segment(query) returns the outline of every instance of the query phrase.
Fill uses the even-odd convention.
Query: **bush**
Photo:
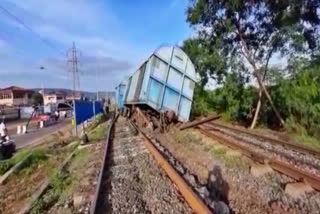
[[[318,64],[311,66],[304,61],[295,67],[295,71],[290,73],[287,70],[287,75],[283,75],[278,69],[277,74],[272,73],[273,79],[272,86],[267,87],[276,107],[285,121],[285,125],[287,130],[303,136],[312,136],[320,139],[320,65]],[[251,123],[258,96],[258,89],[247,85],[248,80],[245,76],[238,73],[227,74],[221,87],[214,90],[202,90],[196,87],[192,112],[193,116],[207,115],[213,111],[223,115],[225,119],[239,122],[248,125]],[[263,97],[261,110],[258,123],[272,128],[279,128],[280,124],[273,111],[268,101]]]
[[[195,91],[195,95],[192,114],[195,116],[203,115],[207,115],[211,112],[214,111],[220,114],[223,114],[224,118],[228,120],[235,120],[245,122],[252,117],[252,113],[253,105],[256,99],[255,94],[255,90],[251,87],[245,87],[247,80],[244,76],[239,75],[236,73],[232,73],[227,75],[223,87],[213,90],[214,91],[197,89]]]
[[[314,67],[306,67],[299,70],[296,74],[292,75],[290,79],[283,79],[278,82],[278,87],[272,92],[272,96],[276,98],[275,100],[277,105],[282,110],[281,113],[286,120],[286,125],[289,130],[295,132],[299,134],[307,134],[316,137],[320,139],[320,69],[319,65]]]

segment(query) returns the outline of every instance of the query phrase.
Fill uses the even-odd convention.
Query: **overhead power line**
[[[59,52],[59,54],[65,55],[64,54],[64,52],[63,52],[58,48],[54,45],[46,40],[42,38],[42,36],[34,31],[34,30],[18,17],[12,13],[2,6],[0,4],[0,10],[4,12],[3,13],[21,25],[36,36],[38,39],[51,48],[52,48]]]

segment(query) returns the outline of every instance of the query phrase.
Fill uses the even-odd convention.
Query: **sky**
[[[29,88],[37,88],[41,87],[52,88],[72,88],[72,76],[68,69],[68,54],[74,42],[79,54],[80,89],[87,91],[98,91],[113,90],[123,79],[127,77],[159,46],[165,44],[177,45],[192,35],[192,30],[186,22],[186,10],[189,0],[65,0],[0,0],[0,88],[7,87],[13,85]],[[9,11],[10,15],[1,8]]]

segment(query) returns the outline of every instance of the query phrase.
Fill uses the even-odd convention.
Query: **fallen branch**
[[[215,116],[211,116],[206,118],[199,121],[194,121],[186,124],[180,127],[180,130],[184,130],[185,129],[194,127],[202,124],[205,123],[215,120],[219,119],[222,116],[218,115],[213,115]]]

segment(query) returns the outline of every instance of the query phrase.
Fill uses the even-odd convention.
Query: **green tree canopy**
[[[235,57],[237,62],[241,62],[243,67],[251,71],[270,103],[276,115],[283,125],[284,122],[274,104],[269,93],[263,83],[263,77],[271,56],[277,52],[284,54],[293,55],[299,53],[314,55],[319,41],[319,31],[320,19],[318,13],[320,9],[320,2],[316,0],[290,0],[286,1],[274,0],[260,0],[256,1],[236,0],[191,0],[192,4],[188,9],[188,13],[187,21],[198,30],[198,34],[205,39],[207,44],[213,45],[217,52],[225,58],[227,67],[233,66]]]
[[[43,98],[42,94],[38,93],[34,93],[31,98],[31,101],[33,105],[42,105],[43,103]]]

